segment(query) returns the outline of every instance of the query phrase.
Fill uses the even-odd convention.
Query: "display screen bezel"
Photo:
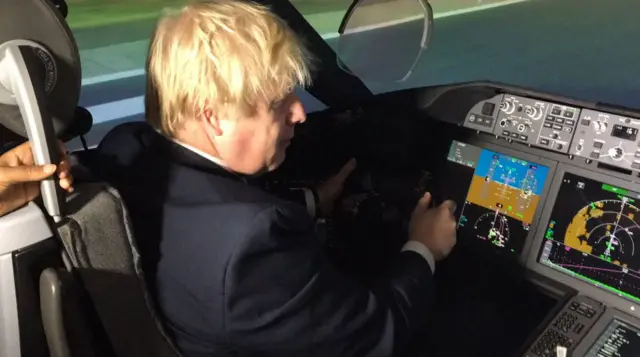
[[[548,167],[548,175],[541,193],[539,202],[533,217],[531,228],[525,239],[525,243],[518,259],[523,265],[526,263],[530,254],[530,250],[539,225],[539,220],[544,209],[548,204],[549,193],[556,174],[558,162],[553,160],[530,154],[529,153],[490,143],[472,138],[461,140],[454,139],[449,143],[448,149],[455,142],[476,146],[476,147],[530,162]],[[451,162],[444,158],[449,164],[456,164],[455,162]],[[458,204],[461,205],[460,201]]]
[[[637,318],[616,309],[609,308],[605,312],[595,324],[581,342],[576,347],[573,353],[576,356],[585,356],[591,349],[605,330],[609,327],[611,323],[615,320],[628,324],[640,329],[640,319]]]
[[[562,182],[566,173],[569,173],[591,179],[599,182],[634,191],[638,190],[638,184],[616,178],[573,166],[560,164],[550,186],[550,193],[546,201],[545,207],[541,215],[537,225],[535,237],[532,241],[527,262],[527,268],[540,274],[552,280],[557,281],[577,290],[593,298],[630,314],[636,317],[640,317],[640,303],[619,295],[614,292],[590,283],[581,277],[569,274],[557,269],[544,264],[538,261],[544,237],[544,233],[550,220],[552,212],[556,202]]]

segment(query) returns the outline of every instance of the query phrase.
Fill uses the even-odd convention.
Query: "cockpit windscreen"
[[[636,302],[640,302],[640,224],[640,213],[637,206],[640,194],[570,173],[565,173],[545,234],[540,252],[539,261],[544,264]]]
[[[446,182],[442,184],[442,191],[446,198],[464,203],[459,205],[456,212],[458,220],[459,237],[475,237],[478,241],[483,242],[509,254],[517,256],[521,254],[550,169],[542,165],[456,141],[451,145],[445,170]]]

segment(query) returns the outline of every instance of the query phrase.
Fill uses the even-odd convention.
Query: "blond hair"
[[[157,26],[151,41],[147,65],[146,117],[148,122],[166,135],[173,136],[186,120],[195,118],[208,108],[224,118],[248,116],[253,115],[261,103],[265,104],[282,99],[298,85],[306,86],[310,83],[311,57],[301,41],[282,19],[273,14],[269,9],[258,4],[234,0],[215,0],[193,3],[162,17]]]

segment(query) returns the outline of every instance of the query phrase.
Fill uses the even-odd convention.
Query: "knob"
[[[508,100],[504,100],[500,105],[500,110],[508,114],[512,114],[514,112],[515,108],[515,106],[513,102]]]
[[[523,132],[527,129],[527,125],[523,124],[519,124],[517,128],[517,129],[519,132]]]
[[[551,137],[554,139],[558,139],[559,137],[560,136],[556,133],[553,133]]]
[[[542,114],[542,109],[538,107],[532,106],[527,106],[525,109],[525,114],[531,118],[535,120],[539,120],[541,118]]]
[[[581,152],[583,150],[583,146],[582,144],[578,144],[576,148],[577,153],[578,152]]]
[[[507,126],[507,121],[506,119],[502,119],[499,124],[501,126],[499,127],[503,127]]]
[[[556,147],[557,150],[561,150],[563,149],[563,145],[561,144],[557,144]]]
[[[624,153],[623,149],[620,147],[615,147],[608,150],[609,155],[613,158],[611,159],[619,160],[623,157]]]

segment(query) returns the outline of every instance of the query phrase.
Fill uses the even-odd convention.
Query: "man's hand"
[[[319,206],[323,214],[326,216],[330,214],[333,208],[336,199],[341,193],[344,187],[344,184],[346,180],[352,173],[355,169],[357,165],[356,160],[352,158],[345,164],[337,174],[328,179],[328,180],[318,187],[317,192],[319,202]]]
[[[412,215],[410,223],[409,239],[420,242],[428,248],[437,261],[444,259],[450,252],[456,243],[456,221],[454,215],[456,204],[450,200],[443,202],[440,206],[433,208],[429,208],[431,197],[431,193],[426,193],[419,201]]]
[[[29,141],[0,156],[0,216],[8,213],[20,207],[34,199],[40,194],[40,181],[50,177],[57,172],[59,179],[60,186],[68,192],[73,192],[72,184],[73,180],[69,171],[69,163],[66,156],[66,150],[61,142],[60,145],[61,155],[61,163],[57,166],[52,164],[39,166],[35,164]]]

